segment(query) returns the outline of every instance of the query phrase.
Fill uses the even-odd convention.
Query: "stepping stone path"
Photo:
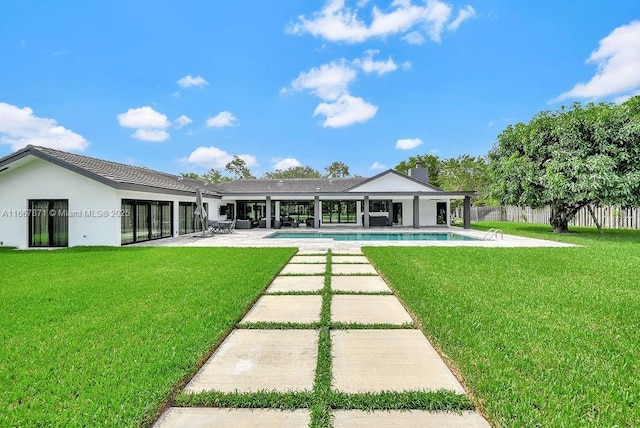
[[[337,393],[354,394],[388,392],[448,390],[457,394],[466,394],[464,389],[420,330],[416,328],[411,317],[361,252],[335,254],[299,253],[291,259],[261,297],[183,390],[187,393],[216,392],[238,394],[268,392],[274,393],[313,393],[320,345],[320,326],[324,325],[325,336],[331,340],[331,390]],[[304,427],[312,424],[311,409],[280,410],[271,409],[172,407],[165,411],[154,426],[158,428],[179,427]],[[484,418],[474,411],[450,412],[432,412],[423,410],[397,411],[378,410],[372,411],[334,409],[329,422],[322,422],[317,426],[350,427],[401,426],[406,427],[458,427],[485,428],[490,426]],[[330,315],[322,315],[323,297],[330,308]],[[325,281],[329,281],[330,291],[325,288]]]

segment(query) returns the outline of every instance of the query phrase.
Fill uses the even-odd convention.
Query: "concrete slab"
[[[371,392],[387,390],[393,391],[446,389],[461,393],[466,392],[420,330],[382,330],[374,329],[372,330],[336,330],[331,333],[332,339],[334,386],[336,390],[352,393],[357,392]]]
[[[310,422],[310,414],[308,410],[283,411],[271,409],[237,409],[215,408],[180,408],[174,407],[167,410],[153,426],[155,428],[194,428],[223,427],[236,428],[271,427],[275,428],[282,427],[299,427],[308,426]]]
[[[265,293],[288,292],[313,292],[321,290],[324,286],[324,276],[277,276],[267,289]]]
[[[321,251],[305,250],[301,250],[296,253],[296,256],[309,256],[309,255],[313,256],[322,255],[326,255],[326,251]]]
[[[331,276],[331,287],[333,291],[354,292],[391,292],[391,291],[387,284],[378,276]]]
[[[395,295],[336,295],[332,297],[331,306],[331,322],[339,322],[365,324],[375,324],[382,323],[398,325],[413,322],[413,320],[399,301]]]
[[[280,275],[313,275],[324,274],[326,270],[326,262],[321,264],[287,264],[280,273]]]
[[[369,264],[338,264],[336,265],[332,265],[332,274],[339,275],[352,275],[373,274],[377,275],[377,271]]]
[[[358,264],[368,264],[369,260],[364,256],[352,255],[354,256],[332,256],[332,263],[335,264],[355,263]]]
[[[184,389],[185,392],[199,392],[213,390],[228,392],[253,392],[261,390],[291,391],[312,390],[317,360],[318,333],[314,330],[259,330],[235,329],[225,340]]]
[[[327,258],[323,255],[324,256],[302,256],[296,255],[292,257],[292,259],[288,262],[291,263],[295,264],[304,263],[322,263],[322,264],[326,263]]]
[[[380,411],[368,412],[360,410],[336,410],[333,412],[334,418],[333,428],[369,428],[373,427],[422,428],[490,428],[490,424],[481,416],[477,413],[472,411],[465,411],[461,414],[440,412],[432,412],[421,410],[399,411]]]
[[[362,251],[358,248],[354,249],[343,249],[337,250],[332,253],[335,255],[362,255]]]
[[[263,295],[256,303],[241,321],[242,323],[255,322],[281,322],[310,323],[319,322],[322,302],[322,296],[318,295]]]

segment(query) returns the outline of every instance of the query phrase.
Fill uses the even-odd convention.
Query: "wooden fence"
[[[471,221],[509,221],[516,222],[549,224],[550,212],[550,207],[540,209],[524,208],[509,206],[504,207],[471,207]],[[607,206],[603,207],[594,207],[594,211],[599,223],[603,228],[620,229],[640,229],[640,208],[624,208],[613,206]],[[579,211],[575,217],[568,225],[572,226],[597,227],[587,208],[585,207]],[[456,215],[461,218],[462,213],[460,208]]]

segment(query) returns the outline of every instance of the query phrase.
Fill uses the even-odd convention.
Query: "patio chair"
[[[208,223],[208,232],[212,234],[215,233],[217,233],[219,230],[219,222],[214,220],[208,220],[207,225]]]

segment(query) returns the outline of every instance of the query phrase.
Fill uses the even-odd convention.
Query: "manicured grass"
[[[0,426],[137,426],[150,423],[177,386],[194,373],[212,348],[220,342],[294,253],[293,249],[173,248],[74,248],[54,251],[0,251]]]
[[[502,426],[640,426],[640,336],[640,231],[606,231],[601,236],[594,230],[574,228],[575,233],[559,236],[552,234],[550,226],[509,223],[481,223],[478,228],[500,227],[505,232],[584,245],[571,248],[368,247],[362,250],[383,274],[404,302],[420,321],[425,332],[459,371],[474,397],[493,423]]]

